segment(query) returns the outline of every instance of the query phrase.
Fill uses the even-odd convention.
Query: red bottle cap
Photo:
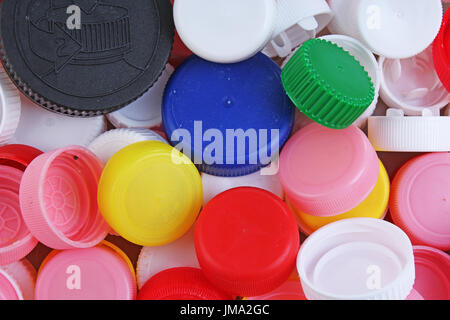
[[[196,225],[195,234],[195,244],[199,263],[208,280],[221,289],[234,295],[241,296],[254,296],[266,293],[275,289],[287,280],[294,266],[299,247],[299,234],[294,215],[283,201],[275,195],[262,189],[249,187],[242,187],[226,191],[213,198],[203,209]]]
[[[147,281],[138,294],[138,300],[232,300],[231,296],[225,294],[211,285],[204,276],[200,269],[187,267],[182,267],[165,270],[157,274]]]
[[[17,144],[10,144],[12,145],[7,145],[0,147],[0,165],[4,165],[8,166],[13,167],[22,171],[25,171],[26,167],[38,156],[42,154],[42,151],[39,150],[30,146]]]
[[[443,21],[440,31],[433,44],[433,56],[435,68],[438,75],[441,81],[448,91],[450,92],[450,9],[447,9],[446,13],[444,14]]]

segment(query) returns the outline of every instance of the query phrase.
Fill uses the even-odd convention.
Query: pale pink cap
[[[121,256],[105,246],[98,246],[93,248],[68,250],[59,252],[48,260],[39,272],[36,284],[35,296],[36,300],[134,300],[136,297],[136,283],[135,278],[128,264]]]
[[[351,126],[343,130],[330,129],[313,123],[297,132],[286,144],[281,153],[279,177],[284,190],[292,205],[300,211],[316,216],[331,216],[347,212],[361,203],[372,191],[377,181],[379,173],[379,161],[376,153],[366,136],[357,126]]]
[[[23,172],[18,169],[12,167],[0,165],[0,266],[10,264],[23,258],[34,249],[38,242],[31,234],[26,225],[22,216],[19,199],[19,188]]]
[[[34,294],[36,278],[36,271],[32,264],[26,259],[22,259],[11,264],[0,267],[0,269],[7,273],[14,281],[21,293],[24,300],[34,300]]]
[[[17,282],[11,277],[11,275],[4,270],[0,269],[0,300],[24,300],[22,291],[21,291],[19,286]]]
[[[450,182],[448,178],[450,175],[450,153],[431,153],[416,157],[407,162],[397,173],[393,181],[390,203],[390,210],[393,221],[407,233],[413,243],[419,245],[426,245],[445,250],[450,250]]]
[[[86,248],[95,246],[104,239],[110,229],[99,211],[97,203],[97,187],[103,168],[101,162],[92,152],[81,146],[71,146],[43,154],[32,161],[25,171],[20,188],[20,203],[24,219],[31,233],[41,242],[47,246],[56,249]]]

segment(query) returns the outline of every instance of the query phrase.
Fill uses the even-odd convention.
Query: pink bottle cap
[[[16,168],[0,165],[0,266],[12,263],[21,259],[31,252],[37,244],[37,240],[32,236],[25,223],[20,209],[19,196],[19,188],[23,172]]]
[[[0,266],[0,270],[5,272],[14,280],[14,284],[19,288],[21,293],[24,300],[34,300],[34,296],[36,277],[36,271],[32,264],[26,259],[21,260],[4,266]],[[1,284],[0,286],[0,292],[1,290]]]
[[[361,203],[372,191],[377,181],[379,173],[379,163],[377,155],[364,133],[354,125],[342,130],[337,130],[326,128],[318,124],[313,123],[297,132],[286,144],[280,156],[280,168],[279,177],[284,190],[292,205],[299,210],[315,216],[331,216],[343,213],[352,209]]]
[[[393,221],[406,232],[414,244],[426,245],[445,250],[450,250],[450,182],[448,178],[450,175],[450,153],[430,153],[412,159],[405,164],[397,173],[392,184],[392,190],[390,202],[390,210]]]
[[[102,170],[102,165],[95,155],[85,148],[80,146],[71,146],[46,153],[38,157],[29,165],[24,174],[20,188],[20,203],[24,219],[31,232],[39,241],[52,248],[59,249],[84,248],[93,247],[105,238],[109,230],[108,226],[99,211],[97,203],[97,188]]]
[[[23,295],[16,281],[5,271],[1,269],[0,270],[0,300],[23,300]]]
[[[4,165],[13,167],[22,170],[20,171],[25,171],[26,167],[38,156],[42,154],[42,151],[39,150],[30,146],[17,144],[5,145],[7,146],[0,147],[0,165]]]
[[[57,253],[46,262],[39,272],[36,284],[35,296],[37,300],[134,300],[136,297],[136,285],[135,278],[127,262],[117,253],[112,249],[103,245],[91,248],[83,249],[77,249],[62,251]]]
[[[413,246],[414,251],[416,276],[415,280],[414,289],[422,296],[424,300],[450,300],[450,256],[444,252],[434,248],[422,246]]]

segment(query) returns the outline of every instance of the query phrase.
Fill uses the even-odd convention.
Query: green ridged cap
[[[374,86],[369,75],[356,59],[346,51],[337,45],[322,39],[311,39],[304,43],[292,57],[282,70],[282,81],[287,94],[300,111],[316,122],[324,126],[335,129],[343,129],[349,127],[371,104],[375,96]]]

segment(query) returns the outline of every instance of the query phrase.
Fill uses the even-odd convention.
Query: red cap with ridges
[[[435,68],[438,75],[445,88],[450,92],[450,9],[447,9],[446,13],[444,14],[443,21],[440,31],[433,43],[433,56]]]
[[[26,167],[37,157],[42,154],[42,151],[30,146],[17,144],[10,144],[12,145],[7,145],[0,147],[0,165],[4,165],[13,167],[18,169],[25,172]]]
[[[182,267],[180,268],[174,268],[162,271],[148,280],[139,292],[137,299],[140,300],[231,300],[232,297],[213,287],[204,276],[200,269],[187,267]]]
[[[223,192],[211,200],[203,209],[197,222],[195,230],[195,244],[199,263],[208,280],[223,290],[237,296],[254,296],[270,292],[287,280],[294,266],[300,243],[298,230],[295,218],[293,214],[282,200],[273,194],[262,189],[249,187],[240,187]]]

